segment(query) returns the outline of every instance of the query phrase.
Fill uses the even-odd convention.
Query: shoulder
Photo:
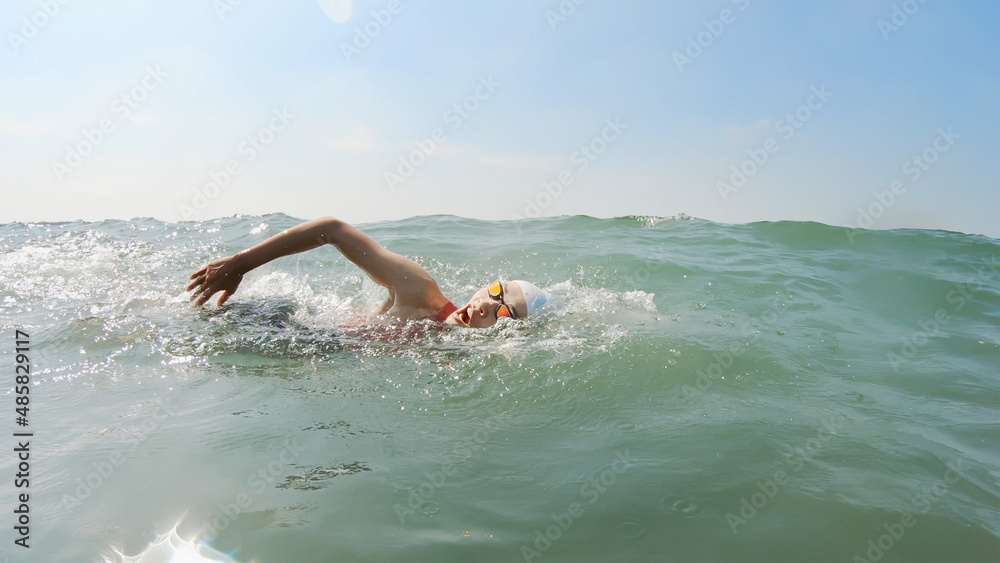
[[[399,307],[404,307],[416,309],[432,309],[431,314],[435,313],[450,302],[443,294],[434,278],[421,268],[419,272],[415,271],[409,272],[390,288],[394,293],[394,306]]]

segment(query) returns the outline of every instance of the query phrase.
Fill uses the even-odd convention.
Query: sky
[[[791,220],[864,228],[933,228],[1000,237],[1000,4],[994,0],[784,0],[643,1],[639,0],[434,1],[426,0],[4,0],[0,10],[0,191],[0,222],[152,218],[173,221],[280,212],[302,219],[333,215],[356,224],[440,213],[490,220],[581,214],[599,217],[686,215],[726,223]]]

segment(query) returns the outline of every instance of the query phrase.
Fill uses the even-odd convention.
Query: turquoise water
[[[361,226],[376,240],[426,267],[456,304],[496,277],[532,280],[561,299],[562,307],[543,316],[481,330],[439,328],[420,323],[344,328],[354,317],[379,304],[384,294],[331,247],[279,260],[251,273],[226,308],[192,309],[184,293],[187,276],[210,260],[235,253],[300,221],[278,214],[175,224],[151,220],[0,225],[2,362],[14,366],[14,330],[30,333],[31,549],[13,546],[14,455],[1,456],[4,546],[12,561],[136,560],[165,562],[164,552],[198,553],[207,561],[512,561],[572,562],[663,561],[1000,561],[1000,241],[980,236],[921,230],[849,231],[816,223],[779,222],[730,226],[689,218],[553,218],[511,223],[434,216]],[[6,408],[14,410],[13,375],[7,378]],[[11,412],[3,418],[9,432],[19,431]]]

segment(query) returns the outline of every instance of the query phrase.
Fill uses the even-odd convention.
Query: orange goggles
[[[490,298],[499,302],[499,304],[496,310],[496,316],[499,320],[500,317],[517,318],[514,308],[509,306],[504,302],[503,295],[503,286],[500,281],[491,284],[488,288],[488,293]]]

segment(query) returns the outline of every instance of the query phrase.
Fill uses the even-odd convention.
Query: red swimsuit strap
[[[452,313],[459,308],[449,301],[438,313],[434,315],[431,319],[438,322],[442,322]]]

